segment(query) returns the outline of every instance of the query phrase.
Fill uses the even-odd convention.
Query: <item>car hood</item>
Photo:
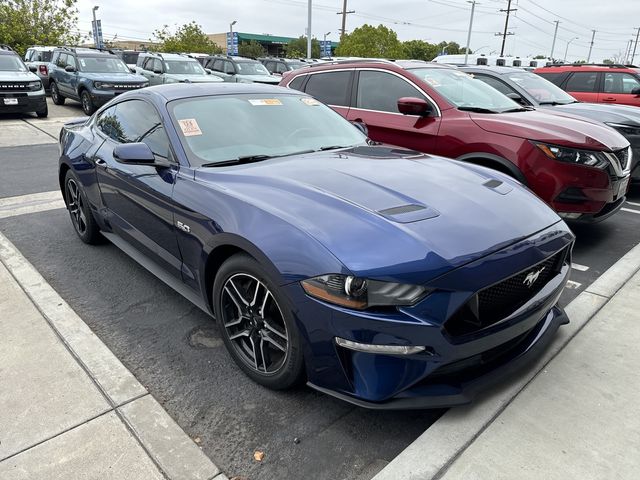
[[[171,74],[166,78],[176,82],[199,83],[216,83],[224,81],[221,78],[214,75],[207,75],[187,74],[181,75],[175,74]]]
[[[252,82],[259,83],[278,84],[282,78],[270,75],[246,75],[238,74],[235,76],[239,79],[248,80]]]
[[[148,80],[144,76],[136,74],[130,73],[97,73],[81,72],[83,77],[87,78],[94,81],[106,82],[123,83],[146,83]]]
[[[408,271],[414,272],[413,282],[426,282],[444,273],[510,245],[561,221],[557,215],[540,200],[514,180],[488,169],[473,167],[448,159],[381,147],[359,147],[354,149],[286,157],[247,165],[196,169],[196,181],[210,182],[212,188],[219,189],[280,218],[313,237],[323,245],[354,274],[380,279],[380,269],[384,268],[386,278],[399,278]]]
[[[570,114],[582,116],[605,123],[612,123],[640,127],[640,108],[632,106],[589,103],[578,102],[566,105],[559,105],[551,107],[554,111],[566,112]]]
[[[14,81],[18,82],[41,80],[36,74],[29,71],[0,71],[0,81]]]
[[[549,111],[530,110],[528,111],[494,114],[469,113],[471,119],[481,128],[485,131],[574,148],[579,148],[597,150],[617,150],[628,147],[629,143],[624,137],[612,129],[602,124],[575,118],[554,114]]]

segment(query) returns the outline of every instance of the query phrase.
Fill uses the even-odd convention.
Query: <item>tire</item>
[[[87,116],[91,116],[96,110],[95,106],[91,98],[91,96],[87,90],[83,90],[80,96],[83,111]]]
[[[48,108],[45,103],[45,108],[39,111],[36,111],[36,114],[38,118],[46,118],[48,115]]]
[[[101,239],[100,230],[93,216],[87,200],[86,195],[80,182],[71,169],[66,174],[64,184],[64,197],[71,219],[72,224],[79,238],[86,244],[95,244],[100,243]]]
[[[220,268],[216,276],[213,287],[213,305],[216,318],[226,347],[233,359],[246,375],[259,384],[271,389],[278,390],[288,389],[299,383],[303,379],[304,367],[301,339],[288,301],[258,262],[247,254],[238,254],[229,258]]]
[[[64,105],[66,98],[60,94],[58,87],[56,83],[52,81],[50,84],[51,97],[54,104],[57,105]]]

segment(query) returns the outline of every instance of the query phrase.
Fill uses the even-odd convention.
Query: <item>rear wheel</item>
[[[256,260],[245,254],[238,254],[227,260],[220,268],[214,282],[213,291],[214,311],[227,349],[238,366],[251,378],[258,383],[272,389],[286,389],[298,383],[303,376],[303,359],[300,336],[293,316],[286,300],[264,270]]]
[[[75,174],[70,170],[66,172],[65,181],[65,200],[74,229],[79,237],[84,243],[91,244],[99,243],[101,237],[98,226],[93,216],[81,184]]]
[[[65,97],[60,94],[57,84],[55,82],[51,82],[50,85],[51,96],[52,100],[55,105],[63,105],[65,102]]]
[[[92,115],[96,109],[89,93],[87,90],[83,90],[81,94],[81,102],[84,113],[88,116]]]

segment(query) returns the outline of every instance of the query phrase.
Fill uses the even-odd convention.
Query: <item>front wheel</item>
[[[303,358],[300,335],[288,303],[275,284],[256,260],[245,254],[238,254],[228,259],[220,268],[214,282],[213,291],[214,310],[225,345],[235,362],[251,379],[264,386],[277,390],[290,388],[301,380],[303,375]]]
[[[65,187],[64,192],[66,205],[69,212],[74,229],[79,237],[84,243],[91,244],[98,244],[101,238],[98,226],[94,218],[81,184],[75,174],[70,170],[66,172],[65,181]]]
[[[46,118],[48,115],[48,108],[46,104],[45,104],[44,108],[38,111],[36,111],[36,114],[38,118]]]
[[[59,89],[56,83],[51,81],[50,86],[51,96],[52,100],[55,105],[64,105],[65,101],[65,97],[60,94]]]
[[[95,111],[96,109],[89,93],[86,89],[81,94],[81,100],[82,108],[84,112],[87,116],[91,116]]]

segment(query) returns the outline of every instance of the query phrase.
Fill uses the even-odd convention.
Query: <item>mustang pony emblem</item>
[[[525,278],[523,282],[523,284],[527,286],[528,287],[532,287],[533,285],[538,279],[540,275],[545,269],[547,267],[544,267],[539,270],[530,272]]]

